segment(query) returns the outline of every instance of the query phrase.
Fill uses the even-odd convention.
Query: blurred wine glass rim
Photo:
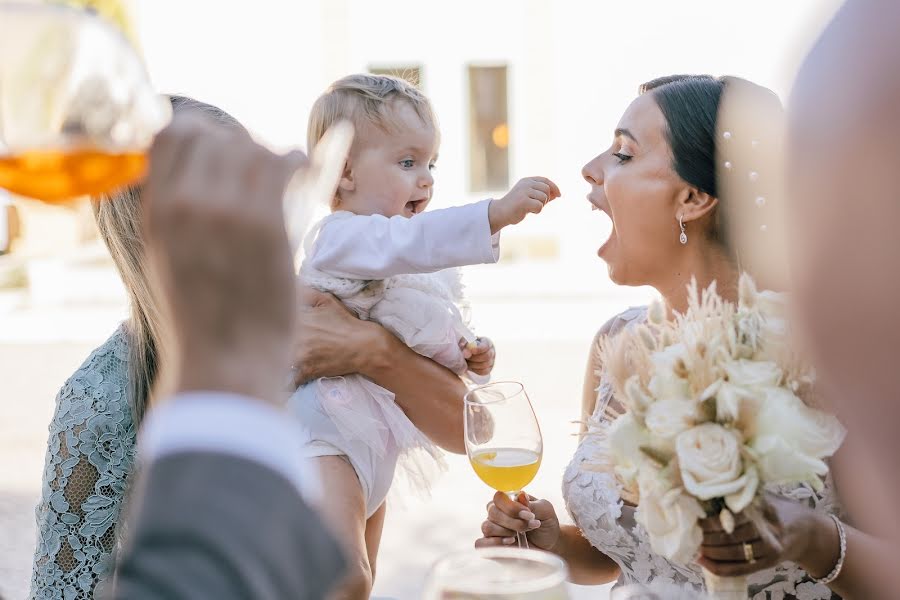
[[[568,579],[568,566],[563,558],[543,551],[519,548],[480,548],[452,553],[441,558],[432,566],[430,578],[452,577],[457,573],[466,573],[471,579],[456,577],[448,590],[457,593],[475,594],[484,593],[486,586],[492,586],[494,592],[501,591],[505,594],[514,594],[543,592],[564,584]],[[519,567],[515,572],[516,578],[510,578],[512,566]],[[479,567],[488,567],[490,571],[482,571]],[[525,579],[520,578],[523,574],[527,574]],[[538,564],[545,568],[539,569]],[[483,579],[479,580],[479,574]]]
[[[114,23],[90,7],[81,7],[60,3],[56,3],[13,0],[0,0],[0,12],[5,16],[14,15],[18,12],[29,17],[34,15],[39,17],[45,15],[52,14],[61,18],[68,18],[93,22],[113,31],[131,46],[131,42],[122,30]]]
[[[468,404],[487,405],[504,401],[513,396],[524,392],[524,386],[521,382],[513,381],[499,381],[485,384],[479,385],[470,389],[464,396],[464,402]],[[512,386],[516,391],[512,394],[501,394],[498,392],[493,392],[497,397],[492,399],[483,400],[477,397],[477,393],[486,391],[490,393],[492,388],[498,388],[501,386]]]

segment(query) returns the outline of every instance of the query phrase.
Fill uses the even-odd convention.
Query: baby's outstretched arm
[[[334,218],[323,226],[317,237],[308,260],[311,267],[334,277],[371,280],[382,279],[403,274],[428,273],[463,266],[494,263],[499,257],[498,241],[492,235],[489,217],[490,205],[494,201],[483,201],[472,204],[422,213],[410,219],[398,216],[390,218],[380,215],[350,215]]]

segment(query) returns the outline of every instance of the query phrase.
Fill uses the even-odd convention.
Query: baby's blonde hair
[[[315,147],[330,127],[341,120],[349,120],[358,134],[368,126],[375,126],[390,133],[392,124],[390,110],[394,102],[399,101],[408,102],[425,125],[437,128],[437,122],[430,101],[418,88],[401,78],[385,75],[363,74],[355,74],[344,77],[335,82],[317,99],[312,108],[309,119],[307,138],[308,151],[312,153]]]

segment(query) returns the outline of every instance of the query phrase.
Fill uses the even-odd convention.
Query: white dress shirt
[[[150,412],[142,425],[138,449],[138,459],[146,465],[169,455],[186,452],[210,452],[235,456],[253,461],[278,473],[291,481],[305,499],[314,505],[320,497],[320,482],[318,473],[310,462],[302,457],[299,426],[291,415],[265,402],[239,395],[222,392],[209,391],[177,394]]]

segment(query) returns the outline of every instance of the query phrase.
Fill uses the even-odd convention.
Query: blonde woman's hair
[[[404,79],[385,75],[363,74],[353,74],[345,77],[331,84],[325,92],[315,102],[310,113],[307,136],[307,147],[310,154],[329,128],[341,120],[349,120],[358,132],[371,125],[390,132],[393,124],[391,109],[394,102],[400,101],[408,103],[425,125],[437,128],[437,120],[429,100],[418,88]]]
[[[141,190],[138,185],[121,189],[110,195],[92,199],[93,210],[100,234],[109,250],[129,296],[130,316],[126,328],[128,351],[127,394],[136,425],[143,418],[151,391],[157,377],[164,326],[158,303],[153,297],[145,256],[142,223]],[[237,121],[221,109],[184,96],[170,96],[174,113],[189,110],[200,111],[213,120],[230,127],[242,128]]]

